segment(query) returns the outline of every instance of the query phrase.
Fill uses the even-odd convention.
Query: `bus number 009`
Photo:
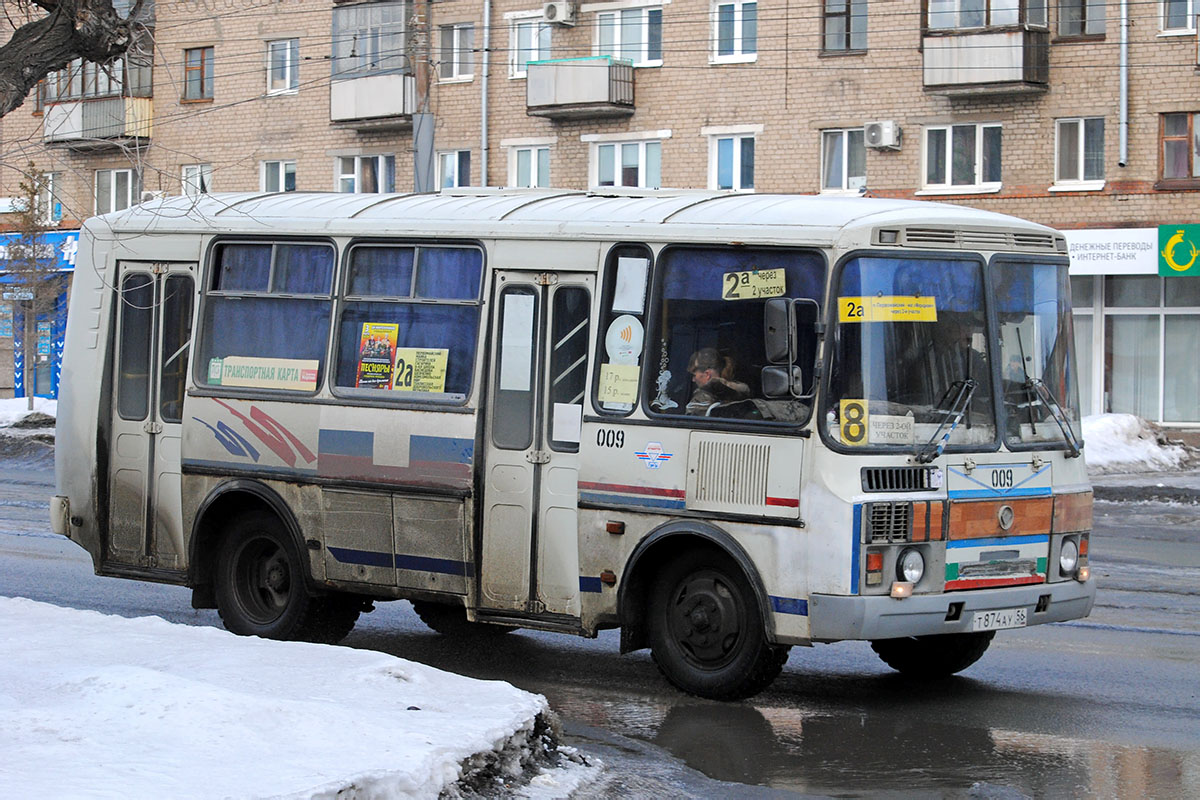
[[[601,447],[616,448],[624,448],[625,436],[624,431],[612,429],[599,429],[597,432],[597,446]]]
[[[994,488],[1012,488],[1014,484],[1014,477],[1013,470],[1009,469],[994,469],[991,474],[991,483]]]

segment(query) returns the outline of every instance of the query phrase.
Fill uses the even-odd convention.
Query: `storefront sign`
[[[1200,275],[1200,225],[1184,225],[1160,225],[1158,229],[1159,248],[1158,253],[1158,274],[1165,277],[1189,276]]]
[[[1133,229],[1092,229],[1063,231],[1068,243],[1071,275],[1155,275],[1158,270],[1158,231],[1154,228],[1137,228]]]

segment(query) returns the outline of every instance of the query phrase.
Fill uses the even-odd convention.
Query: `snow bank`
[[[508,763],[549,717],[545,699],[504,683],[465,678],[373,651],[238,637],[215,628],[175,625],[155,617],[129,619],[64,608],[20,598],[0,597],[0,795],[7,797],[169,798],[278,797],[436,797],[461,777],[461,766],[480,753],[495,752]]]
[[[1089,471],[1100,474],[1110,472],[1146,472],[1182,469],[1188,465],[1189,453],[1185,447],[1168,443],[1160,429],[1145,420],[1130,414],[1104,414],[1084,417],[1082,421],[1085,445],[1084,454]]]
[[[0,399],[0,428],[12,426],[22,421],[32,413],[42,414],[52,418],[56,416],[57,406],[57,401],[45,398],[37,397],[34,401],[33,413],[28,410],[28,398],[20,398]]]

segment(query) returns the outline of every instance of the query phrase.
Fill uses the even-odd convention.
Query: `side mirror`
[[[803,373],[801,367],[793,365],[790,369],[786,366],[773,366],[763,367],[761,374],[761,384],[763,395],[768,398],[778,398],[799,396],[803,394]]]
[[[794,328],[793,302],[785,297],[775,297],[767,300],[764,307],[764,342],[767,360],[773,364],[787,364],[792,361],[791,344]]]

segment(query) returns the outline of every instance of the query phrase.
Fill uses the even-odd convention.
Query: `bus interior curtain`
[[[824,268],[822,259],[815,254],[801,251],[769,250],[677,248],[667,251],[663,259],[664,264],[663,295],[667,300],[722,300],[726,273],[784,269],[786,273],[786,293],[790,298],[802,297],[820,300],[823,294]]]

